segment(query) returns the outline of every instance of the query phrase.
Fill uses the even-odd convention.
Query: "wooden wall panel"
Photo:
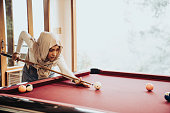
[[[0,52],[5,52],[6,54],[6,41],[5,30],[5,26],[4,11],[4,7],[3,3],[4,5],[4,0],[0,0]],[[7,68],[7,58],[4,56],[0,56],[1,64],[0,63],[1,67],[1,79],[2,81],[1,86],[3,86],[4,88],[5,84],[5,72]],[[2,40],[3,42],[4,45],[2,45]]]
[[[12,54],[14,53],[14,34],[13,19],[13,8],[12,1],[10,0],[5,0],[6,15],[6,19],[7,31],[7,41],[6,39],[8,47],[7,53],[11,55]],[[14,66],[14,62],[11,58],[7,58],[8,60],[8,66]]]
[[[72,33],[71,31],[72,35],[72,70],[73,72],[77,71],[77,37],[76,33],[77,35],[76,30],[76,0],[71,0],[71,27]]]
[[[46,31],[50,32],[50,0],[44,0],[44,4],[43,2],[44,6],[44,31]]]
[[[32,7],[32,0],[27,0],[27,11],[28,25],[28,32],[32,37],[33,35],[33,20]]]

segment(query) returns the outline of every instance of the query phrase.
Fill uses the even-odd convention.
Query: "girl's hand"
[[[82,85],[89,88],[91,86],[83,82],[82,81],[82,77],[80,77],[79,80],[74,80],[75,84],[80,85]]]
[[[16,52],[14,54],[13,52],[12,59],[12,60],[16,61],[17,60],[20,58],[20,54]]]

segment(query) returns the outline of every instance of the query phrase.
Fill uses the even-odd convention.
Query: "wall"
[[[71,59],[71,0],[50,0],[50,8],[51,6],[50,11],[50,31],[58,35],[60,38],[62,42],[64,49],[63,47],[63,51],[62,53],[64,56],[66,62],[69,68],[72,69],[71,66],[71,62],[72,64]],[[61,27],[61,34],[59,34],[59,31]]]

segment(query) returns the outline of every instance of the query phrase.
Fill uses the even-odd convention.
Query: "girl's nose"
[[[54,51],[52,55],[55,56],[56,56],[56,51]]]

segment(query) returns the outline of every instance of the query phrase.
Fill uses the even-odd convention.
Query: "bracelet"
[[[18,52],[14,52],[14,54],[19,54],[20,56],[20,53]]]

